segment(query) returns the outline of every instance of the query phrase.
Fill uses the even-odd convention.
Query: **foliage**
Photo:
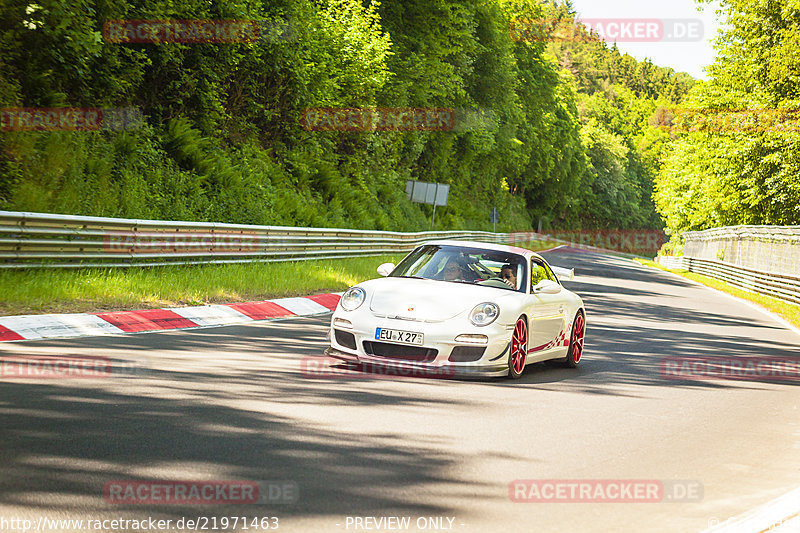
[[[663,168],[656,181],[656,203],[667,224],[667,231],[676,237],[681,231],[701,229],[722,225],[753,224],[800,225],[800,139],[796,123],[781,131],[766,124],[763,128],[747,130],[721,122],[719,127],[707,131],[682,134],[667,150]],[[726,110],[749,109],[755,110],[796,109],[799,101],[798,85],[800,70],[800,18],[793,0],[762,2],[751,0],[723,0],[722,7],[727,17],[725,29],[716,41],[717,58],[709,70],[712,79],[694,86],[687,97],[686,106],[693,109],[716,109],[719,114]]]
[[[90,215],[287,225],[422,230],[430,226],[431,207],[408,202],[403,189],[407,179],[450,184],[450,203],[436,213],[436,229],[490,229],[489,212],[494,205],[501,211],[500,231],[524,230],[540,222],[545,227],[661,227],[652,203],[652,181],[669,141],[647,125],[657,105],[678,103],[693,82],[688,76],[638,61],[593,38],[584,43],[548,43],[513,39],[508,29],[513,19],[549,16],[575,18],[570,3],[543,4],[535,0],[269,0],[224,0],[206,4],[183,0],[0,0],[0,107],[137,107],[146,120],[131,131],[66,132],[0,131],[0,208]],[[315,132],[302,128],[303,111],[318,107],[400,107],[452,107],[459,117],[455,130],[440,132]],[[231,19],[260,21],[263,36],[256,41],[227,43],[113,43],[102,37],[106,20]],[[793,194],[773,198],[777,211]],[[753,149],[782,151],[777,144]]]

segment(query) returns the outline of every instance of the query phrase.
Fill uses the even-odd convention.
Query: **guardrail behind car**
[[[408,252],[421,243],[442,239],[469,240],[509,244],[509,234],[472,231],[454,231],[409,233],[329,228],[308,228],[193,222],[142,220],[4,211],[0,211],[0,268],[23,268],[46,267],[54,268],[156,266],[176,264],[207,264],[293,261],[315,259],[332,259]]]

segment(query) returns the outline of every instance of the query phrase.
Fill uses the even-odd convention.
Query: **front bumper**
[[[333,315],[330,336],[331,347],[324,354],[346,362],[379,368],[413,369],[416,375],[436,377],[501,377],[508,375],[508,355],[513,326],[497,324],[479,328],[465,321],[434,323],[413,322],[402,320],[361,316],[362,320],[354,320],[352,315],[341,315],[337,312]],[[372,355],[365,350],[365,343],[375,342],[375,332],[378,327],[398,330],[417,331],[425,334],[425,344],[419,348],[436,350],[437,354],[434,359],[423,361],[415,361],[400,356]],[[459,362],[448,360],[456,347],[472,348],[485,347],[482,357],[476,360],[467,362]],[[458,342],[454,339],[460,335],[475,335],[478,334],[488,336],[488,343],[483,345]],[[352,346],[344,346],[337,341],[336,330],[353,335],[355,342],[355,350]],[[352,322],[352,327],[333,326],[336,318],[346,318]],[[400,346],[392,345],[401,350]]]
[[[324,351],[324,355],[350,363],[364,365],[369,369],[376,370],[390,368],[404,370],[397,375],[407,375],[419,377],[439,378],[466,377],[503,377],[508,375],[508,367],[507,360],[503,358],[502,363],[492,363],[479,366],[454,363],[449,363],[442,365],[427,364],[387,358],[361,357],[330,347]]]

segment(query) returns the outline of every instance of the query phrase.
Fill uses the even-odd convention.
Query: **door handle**
[[[563,313],[564,309],[565,309],[565,306],[564,305],[560,305],[559,308],[559,313]]]

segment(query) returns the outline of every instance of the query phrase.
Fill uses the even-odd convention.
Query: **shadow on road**
[[[587,328],[586,349],[582,365],[576,370],[557,368],[547,364],[540,364],[530,367],[521,381],[539,388],[553,384],[550,390],[573,390],[598,394],[627,395],[616,386],[639,385],[703,388],[741,388],[763,382],[762,378],[727,380],[692,379],[688,380],[667,379],[661,372],[661,363],[664,358],[689,357],[749,358],[757,357],[800,358],[800,351],[793,333],[746,307],[680,278],[621,259],[580,251],[564,252],[560,251],[545,254],[552,264],[575,269],[578,276],[589,276],[592,281],[578,280],[564,284],[583,298],[587,311]],[[607,284],[593,282],[594,278],[614,279]],[[799,385],[798,381],[781,380],[783,385]]]
[[[323,385],[300,374],[298,346],[308,355],[323,352],[326,330],[320,321],[296,320],[270,326],[246,326],[198,330],[189,335],[176,332],[154,335],[96,338],[101,351],[132,353],[141,357],[144,374],[85,380],[60,380],[56,383],[0,381],[0,507],[21,506],[55,515],[62,501],[64,511],[88,507],[93,513],[126,510],[178,517],[203,514],[201,506],[124,506],[108,504],[102,499],[105,482],[141,478],[130,473],[147,469],[153,473],[152,479],[293,480],[301,487],[298,503],[265,508],[259,506],[213,507],[213,515],[339,515],[343,508],[356,515],[385,514],[392,511],[418,515],[444,515],[448,511],[416,490],[429,485],[449,486],[452,494],[463,490],[447,471],[455,460],[428,442],[409,442],[407,435],[384,433],[366,435],[342,433],[330,428],[298,423],[302,416],[277,416],[286,404],[299,412],[305,406],[369,405],[379,409],[383,405],[425,405],[431,400],[404,390],[366,389],[362,378]],[[87,339],[40,342],[59,347],[61,355],[77,355]],[[267,352],[286,364],[282,372],[267,368],[262,357]],[[159,349],[157,367],[150,367],[147,350]],[[292,343],[277,332],[292,330]],[[191,473],[177,476],[168,468],[183,469]],[[115,367],[128,361],[112,357]]]
[[[433,485],[447,485],[449,494],[489,492],[505,500],[504,487],[487,478],[485,487],[460,487],[449,471],[457,459],[442,452],[441,443],[409,442],[406,435],[386,433],[359,435],[301,423],[302,417],[275,414],[309,406],[368,406],[379,418],[381,406],[429,407],[431,387],[439,387],[438,407],[465,402],[463,390],[478,398],[489,387],[506,387],[520,396],[514,402],[535,402],[535,393],[554,391],[638,397],[648,394],[641,386],[699,388],[741,388],[762,385],[740,381],[671,381],[660,374],[660,361],[666,357],[722,356],[727,357],[798,357],[798,348],[784,329],[724,302],[698,306],[691,298],[709,296],[694,284],[614,258],[584,253],[557,253],[547,255],[555,265],[575,268],[583,280],[568,283],[587,303],[588,326],[585,359],[576,371],[539,363],[528,368],[521,381],[493,380],[478,381],[427,380],[426,387],[380,386],[360,375],[321,382],[302,376],[300,358],[323,353],[327,318],[154,334],[93,338],[93,353],[108,354],[118,366],[135,360],[148,371],[144,374],[80,382],[0,382],[0,507],[17,506],[51,512],[79,507],[95,512],[142,510],[108,505],[101,496],[106,481],[130,479],[132,472],[148,469],[155,478],[175,479],[165,468],[183,468],[195,479],[261,480],[292,479],[300,485],[299,503],[268,510],[282,515],[338,515],[344,507],[353,515],[405,513],[441,515],[448,512],[422,491]],[[37,349],[51,348],[63,356],[85,355],[86,339],[36,342]],[[202,514],[197,506],[148,507],[148,512],[174,517]],[[608,284],[598,283],[594,278],[610,279]],[[240,506],[229,514],[244,514]],[[281,409],[265,409],[265,402]],[[214,515],[226,512],[215,506]]]

